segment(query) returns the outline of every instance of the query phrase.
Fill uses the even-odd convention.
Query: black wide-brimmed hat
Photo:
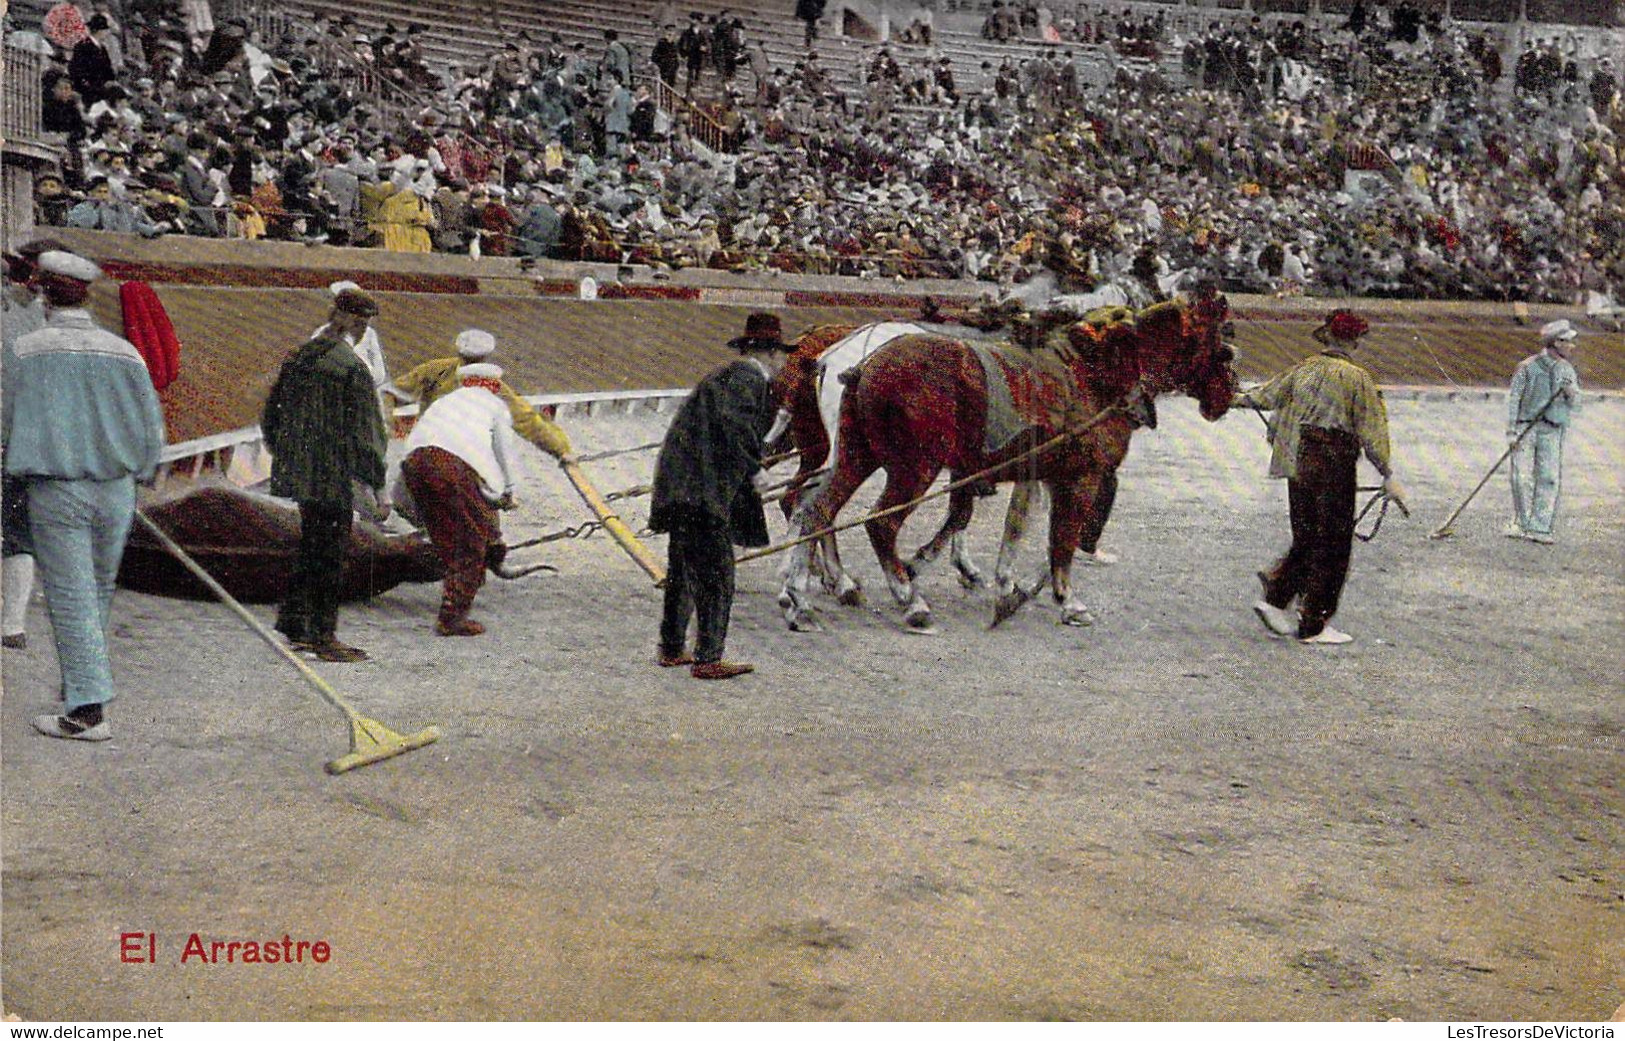
[[[782,326],[778,316],[768,312],[755,312],[747,317],[743,336],[730,341],[729,346],[741,352],[775,350],[789,352],[793,348],[782,341]]]

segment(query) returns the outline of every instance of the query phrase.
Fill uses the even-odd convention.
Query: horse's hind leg
[[[981,574],[967,555],[964,546],[964,534],[972,517],[976,495],[973,487],[967,486],[949,493],[949,512],[937,533],[916,551],[907,567],[910,578],[918,578],[929,564],[934,563],[944,549],[949,547],[952,561],[961,574],[961,582],[968,587],[984,584]],[[950,473],[950,478],[957,481],[958,475]]]
[[[904,608],[904,620],[910,627],[923,629],[930,625],[930,607],[915,587],[908,570],[897,555],[896,546],[900,528],[914,508],[910,506],[892,514],[868,521],[865,526],[888,586],[896,602]],[[894,464],[888,471],[887,485],[875,506],[875,513],[908,503],[917,498],[928,488],[936,476],[935,472],[909,472],[904,465]]]
[[[825,564],[825,589],[841,604],[847,606],[860,606],[863,602],[863,595],[860,583],[844,568],[839,555],[837,537],[833,533],[819,542],[823,548],[823,557]]]

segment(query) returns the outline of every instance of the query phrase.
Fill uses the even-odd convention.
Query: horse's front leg
[[[1049,580],[1047,570],[1035,578],[1031,586],[1023,587],[1017,579],[1015,571],[1021,545],[1027,532],[1032,510],[1040,485],[1035,481],[1023,481],[1013,485],[995,568],[994,586],[996,593],[994,618],[989,628],[995,627],[1010,617],[1034,595]]]
[[[1072,589],[1070,578],[1071,565],[1078,546],[1087,509],[1097,491],[1096,482],[1099,478],[1087,477],[1082,483],[1065,486],[1054,484],[1050,486],[1052,500],[1050,554],[1050,579],[1055,602],[1061,606],[1061,620],[1063,624],[1075,626],[1093,625],[1094,616]]]

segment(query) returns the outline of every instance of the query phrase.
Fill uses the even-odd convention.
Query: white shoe
[[[1092,553],[1085,553],[1080,556],[1085,565],[1102,566],[1108,566],[1116,564],[1119,560],[1119,555],[1098,548]]]
[[[66,715],[52,715],[38,715],[32,719],[32,725],[38,732],[47,736],[71,740],[93,742],[102,742],[111,739],[110,727],[105,718],[96,725],[88,727]]]
[[[1521,526],[1515,522],[1512,522],[1507,525],[1503,532],[1506,537],[1511,538],[1526,538],[1527,534]]]
[[[1321,630],[1321,632],[1313,636],[1301,639],[1300,642],[1306,644],[1329,645],[1338,645],[1350,643],[1355,638],[1328,625]]]
[[[1529,541],[1544,545],[1551,545],[1555,543],[1553,536],[1548,533],[1528,532],[1523,536]]]
[[[1276,607],[1261,599],[1253,605],[1254,612],[1273,636],[1291,636],[1296,630],[1296,624],[1285,609]]]

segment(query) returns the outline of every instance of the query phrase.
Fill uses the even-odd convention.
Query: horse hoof
[[[788,612],[795,602],[788,591],[782,591],[778,594],[777,603],[781,610]]]
[[[1019,590],[1000,596],[996,600],[993,620],[989,628],[994,628],[1011,617],[1026,603],[1029,598],[1023,591]]]
[[[1089,610],[1080,608],[1063,612],[1062,619],[1062,624],[1069,626],[1080,627],[1092,626],[1095,622],[1095,618]]]
[[[980,573],[970,573],[960,572],[959,581],[962,588],[969,590],[977,590],[986,589],[989,584],[985,576]]]
[[[904,622],[910,629],[919,630],[930,630],[932,626],[932,617],[930,609],[925,607],[921,607],[908,611],[904,616]]]
[[[864,596],[861,587],[855,585],[838,595],[837,600],[842,606],[855,607],[862,606],[864,602]]]
[[[802,612],[787,617],[788,628],[793,632],[819,632],[820,628],[810,615]]]

